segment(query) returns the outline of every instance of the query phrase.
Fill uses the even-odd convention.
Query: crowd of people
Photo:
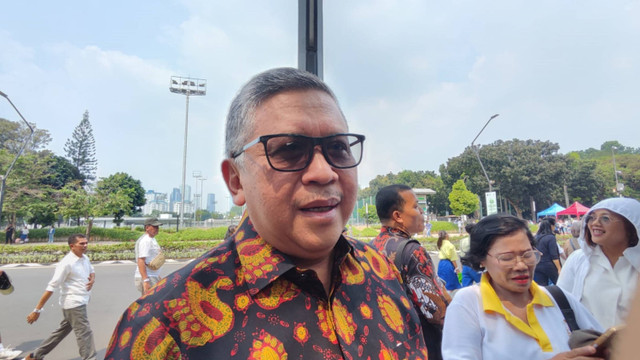
[[[640,201],[618,198],[603,200],[590,209],[564,246],[557,244],[554,219],[543,219],[534,237],[527,222],[507,214],[492,214],[473,224],[458,223],[458,233],[466,232],[459,254],[446,232],[438,233],[438,268],[414,235],[432,231],[410,186],[399,184],[383,187],[376,196],[376,209],[382,225],[379,235],[370,243],[351,238],[344,230],[356,203],[357,167],[362,159],[365,136],[351,132],[333,91],[318,77],[298,69],[280,68],[260,73],[243,86],[233,100],[226,119],[225,154],[220,170],[235,205],[247,207],[239,224],[228,232],[222,243],[173,273],[163,275],[164,254],[155,238],[162,223],[154,218],[145,220],[145,232],[135,244],[136,267],[133,284],[141,294],[122,314],[107,349],[105,359],[262,359],[266,358],[327,359],[584,359],[609,358],[612,347],[604,353],[589,342],[575,340],[574,334],[598,334],[610,327],[625,323],[631,311],[640,267],[639,241]],[[42,359],[73,329],[82,359],[95,359],[96,353],[86,309],[95,280],[95,272],[85,253],[89,242],[83,235],[72,235],[68,240],[70,251],[57,265],[52,279],[26,322],[36,323],[42,308],[57,288],[63,315],[59,328],[25,359]],[[15,358],[12,348],[4,351]]]

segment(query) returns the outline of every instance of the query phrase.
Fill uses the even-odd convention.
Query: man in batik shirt
[[[364,136],[348,133],[347,123],[331,90],[316,76],[297,69],[284,68],[270,70],[258,75],[243,87],[232,102],[227,120],[226,157],[222,164],[223,176],[236,206],[246,205],[246,211],[235,233],[214,249],[159,282],[157,286],[127,309],[114,332],[105,359],[379,359],[428,359],[418,316],[399,281],[400,275],[392,264],[370,245],[345,237],[341,233],[355,205],[357,190],[356,166],[360,163]]]
[[[448,293],[440,286],[431,258],[423,247],[415,240],[410,237],[414,234],[422,232],[424,228],[423,212],[415,194],[409,186],[398,184],[388,186],[380,189],[376,196],[376,208],[378,216],[382,224],[381,233],[372,241],[375,247],[399,265],[407,292],[413,301],[415,307],[419,313],[425,339],[428,348],[430,360],[441,359],[440,347],[442,336],[442,329],[446,308],[450,300]]]

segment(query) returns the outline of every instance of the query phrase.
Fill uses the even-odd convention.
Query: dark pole
[[[298,61],[298,69],[307,71],[316,75],[322,79],[323,77],[323,38],[322,15],[322,0],[298,0],[299,8],[299,22]]]
[[[1,222],[5,187],[6,183],[6,179],[11,171],[17,160],[21,155],[25,149],[31,139],[33,135],[34,131],[33,127],[29,124],[9,98],[6,94],[0,91],[0,96],[4,97],[10,104],[14,109],[30,130],[30,134],[25,140],[21,148],[4,175],[0,175],[1,179],[0,190],[0,220]]]

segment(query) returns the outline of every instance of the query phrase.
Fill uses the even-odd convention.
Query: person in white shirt
[[[163,224],[155,218],[150,218],[145,220],[144,224],[145,232],[141,237],[137,239],[135,246],[136,267],[134,277],[134,281],[137,289],[144,295],[156,284],[161,280],[160,269],[153,269],[149,267],[149,263],[157,256],[161,253],[161,249],[155,238],[159,231],[159,227]]]
[[[463,259],[474,269],[486,269],[479,284],[460,289],[448,307],[444,325],[442,351],[444,360],[468,359],[525,359],[529,360],[544,359],[585,359],[597,351],[593,346],[585,346],[570,350],[568,342],[570,331],[560,308],[547,290],[532,281],[535,268],[540,259],[540,252],[534,248],[534,239],[525,221],[504,213],[486,216],[470,229],[470,248]],[[601,331],[601,327],[584,306],[570,294],[566,294],[580,328]]]
[[[566,262],[558,282],[559,286],[576,296],[605,328],[623,323],[628,315],[638,279],[640,268],[640,248],[638,244],[638,233],[640,233],[640,201],[630,198],[612,198],[601,201],[592,207],[583,219],[583,231],[579,240],[581,248],[572,253]]]
[[[27,317],[27,323],[32,324],[38,320],[44,306],[55,290],[59,288],[60,294],[59,302],[63,310],[63,319],[58,328],[52,332],[48,339],[44,340],[38,348],[27,356],[24,360],[42,359],[51,351],[73,330],[76,336],[81,358],[95,360],[96,353],[93,335],[88,319],[86,307],[90,299],[91,291],[95,281],[95,271],[89,259],[85,254],[89,242],[83,234],[73,234],[68,239],[70,251],[56,266],[54,274],[40,300],[33,311]]]

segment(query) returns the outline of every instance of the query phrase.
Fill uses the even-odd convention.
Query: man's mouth
[[[340,203],[339,199],[335,198],[324,200],[318,200],[312,201],[303,205],[300,209],[305,212],[318,212],[316,213],[328,212],[336,208]]]
[[[325,206],[323,207],[319,207],[303,208],[302,211],[311,212],[326,212],[331,210],[337,207],[338,206]]]

